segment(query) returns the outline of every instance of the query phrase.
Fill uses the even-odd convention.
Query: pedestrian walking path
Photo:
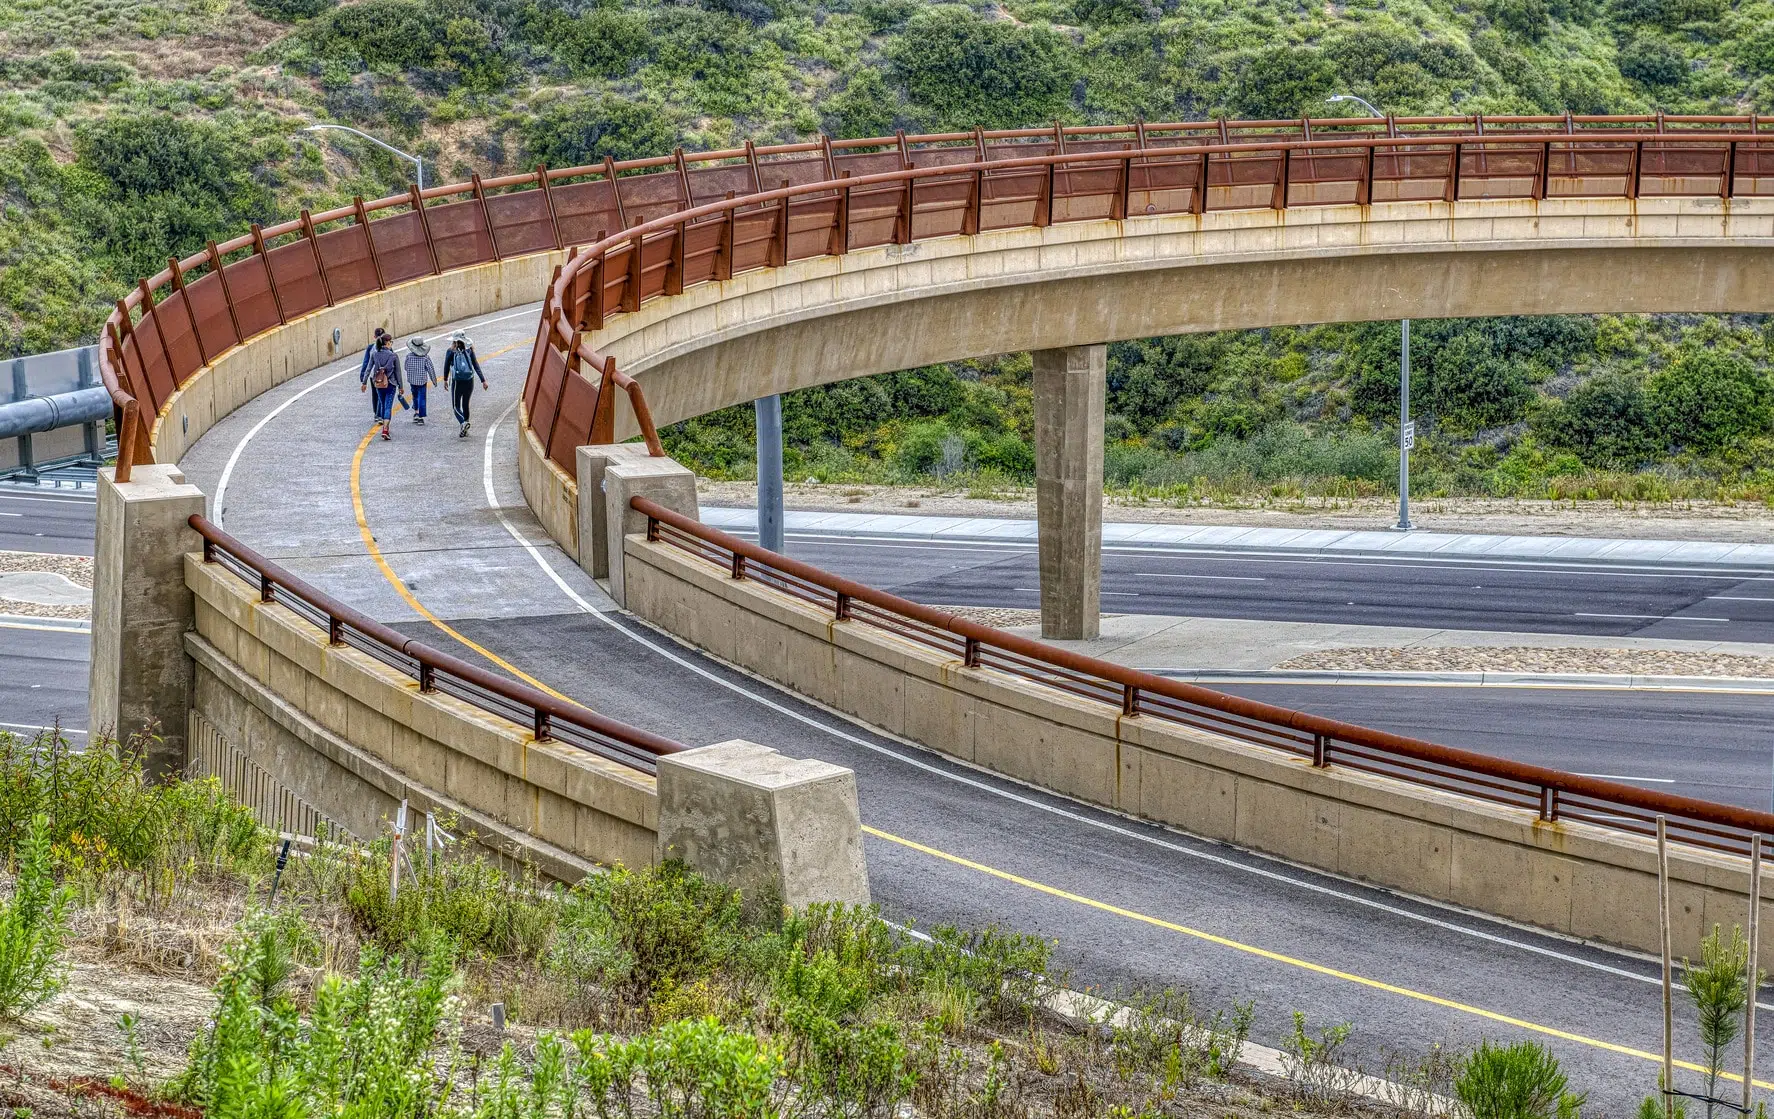
[[[1625,564],[1774,568],[1774,544],[1444,533],[1172,525],[1109,522],[1103,525],[1104,546],[1188,547],[1206,550],[1355,555],[1398,555]],[[785,514],[785,531],[792,534],[889,537],[936,540],[1036,541],[1037,526],[1034,520],[790,510]],[[702,510],[705,522],[730,531],[756,532],[757,516],[755,508],[711,507]]]

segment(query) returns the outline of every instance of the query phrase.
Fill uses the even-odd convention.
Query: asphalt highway
[[[1294,556],[1223,551],[1120,547],[1104,550],[1101,606],[1108,612],[1266,620],[1746,642],[1774,642],[1774,570],[1641,567],[1619,568],[1596,564],[1431,559],[1427,557]],[[791,556],[874,586],[929,604],[1036,608],[1039,604],[1036,553],[1030,545],[790,535],[786,545]]]
[[[0,551],[27,551],[82,555],[91,555],[93,545],[95,502],[90,491],[44,489],[39,491],[18,486],[0,486]]]
[[[86,726],[90,639],[86,633],[65,631],[21,620],[0,620],[0,730],[27,735],[40,728],[58,725],[71,732],[74,742],[83,741]]]

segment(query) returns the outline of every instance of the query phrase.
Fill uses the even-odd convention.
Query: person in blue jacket
[[[377,340],[369,363],[360,380],[361,390],[373,390],[372,395],[376,418],[381,424],[381,434],[384,441],[391,438],[390,426],[394,401],[398,395],[404,407],[406,401],[401,393],[399,364],[392,347],[392,338],[386,334]]]
[[[367,383],[374,353],[378,345],[383,338],[388,336],[387,331],[381,327],[376,327],[372,341],[365,348],[360,366],[360,387]],[[372,396],[372,408],[376,406],[376,398]],[[378,413],[376,418],[380,418]]]

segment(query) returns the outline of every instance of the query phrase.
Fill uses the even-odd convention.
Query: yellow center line
[[[382,553],[368,524],[361,488],[361,473],[365,454],[381,427],[379,420],[362,439],[354,456],[350,472],[350,489],[356,522],[365,548],[386,580],[412,609],[432,625],[452,638],[531,686],[566,702],[577,702],[527,673],[455,629],[426,607],[410,590],[393,570]],[[486,361],[517,348],[524,343],[516,343],[486,355]]]
[[[1166,930],[1283,965],[1581,1045],[1661,1064],[1661,1054],[1582,1035],[1345,971],[1233,940],[1051,886],[864,825],[862,829],[868,835],[1048,896]],[[1678,1060],[1674,1063],[1683,1070],[1705,1073],[1699,1064]],[[1753,1086],[1774,1090],[1774,1083],[1756,1080]],[[1741,1083],[1741,1075],[1722,1073],[1721,1078]]]

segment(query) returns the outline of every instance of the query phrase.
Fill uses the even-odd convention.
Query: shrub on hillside
[[[0,905],[0,1019],[13,1020],[47,1000],[59,990],[63,981],[62,951],[68,936],[68,915],[73,892],[56,885],[52,873],[49,818],[39,813],[32,818],[27,835],[18,850],[17,871],[11,897]]]
[[[519,127],[527,163],[541,161],[556,169],[599,163],[607,156],[618,161],[669,152],[679,140],[679,130],[672,116],[652,103],[609,95],[568,97],[551,103]]]
[[[1001,128],[1039,126],[1065,115],[1069,109],[1075,68],[1071,44],[1050,28],[982,17],[966,7],[943,5],[921,10],[908,21],[902,34],[888,45],[886,54],[922,125],[935,129]]]
[[[1535,416],[1534,427],[1549,445],[1573,451],[1588,465],[1611,469],[1636,469],[1656,459],[1663,447],[1652,410],[1637,379],[1627,374],[1607,373],[1585,380],[1564,401],[1551,404]]]
[[[1690,347],[1646,382],[1646,395],[1661,430],[1672,444],[1703,453],[1716,453],[1767,432],[1774,421],[1774,399],[1767,377],[1745,357],[1708,348]]]
[[[335,7],[339,0],[248,0],[248,7],[257,14],[279,22],[292,23],[319,15]]]

